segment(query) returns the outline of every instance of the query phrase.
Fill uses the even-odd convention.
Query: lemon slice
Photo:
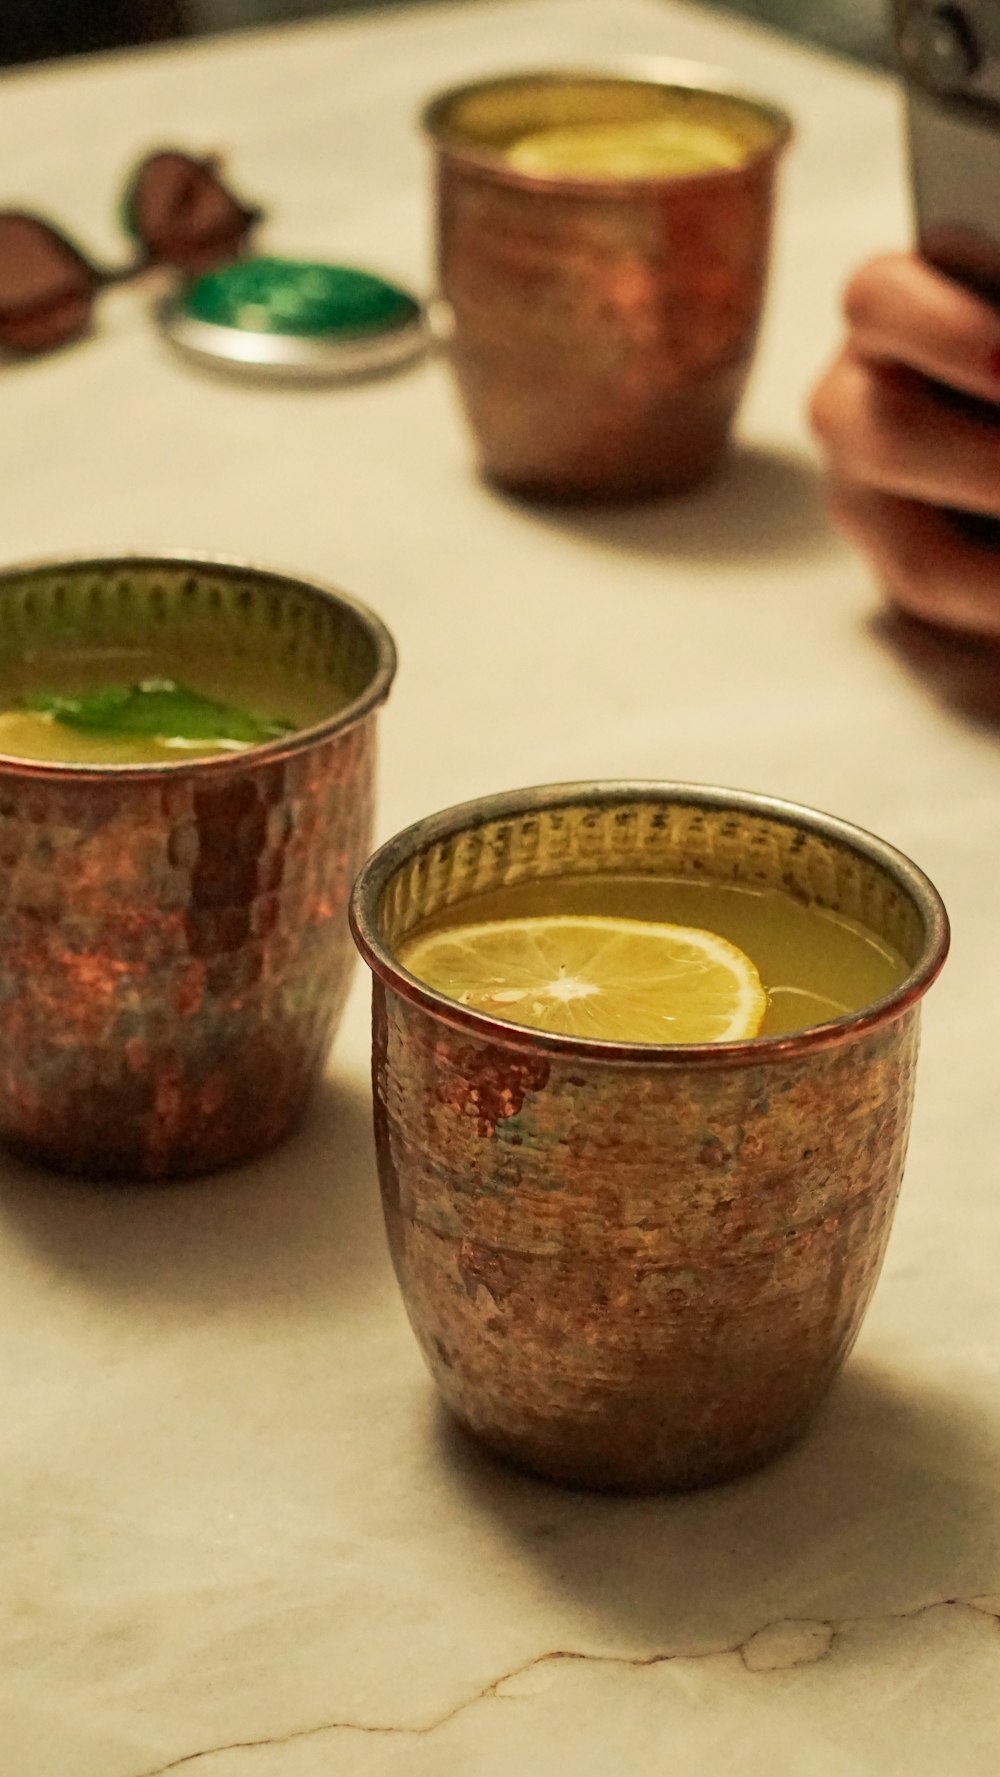
[[[686,175],[739,165],[747,157],[746,147],[735,134],[692,119],[662,119],[613,124],[548,127],[516,140],[507,153],[508,164],[526,173],[624,178]]]
[[[477,1011],[547,1031],[578,1037],[640,1043],[703,1043],[747,1039],[757,1034],[767,1009],[767,996],[752,961],[727,940],[705,930],[622,918],[591,916],[546,916],[453,927],[416,940],[399,957],[410,972],[441,993]]]

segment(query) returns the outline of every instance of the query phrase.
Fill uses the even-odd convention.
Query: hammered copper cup
[[[776,166],[791,133],[789,119],[776,107],[696,81],[682,68],[639,76],[558,72],[507,76],[444,93],[423,114],[435,157],[438,279],[452,317],[448,353],[485,476],[523,495],[561,499],[618,499],[677,492],[699,484],[721,463],[751,364],[768,274]],[[505,153],[518,138],[551,125],[633,122],[678,117],[717,127],[735,136],[746,151],[739,165],[681,177],[586,178],[521,173],[505,162]]]
[[[880,1270],[902,1173],[913,1092],[920,999],[941,968],[949,942],[946,914],[933,886],[914,865],[881,841],[832,817],[756,795],[686,785],[609,783],[516,791],[422,820],[378,851],[365,867],[351,903],[354,935],[374,977],[374,1106],[379,1169],[389,1244],[410,1320],[444,1401],[457,1420],[504,1457],[559,1482],[626,1490],[684,1489],[726,1479],[763,1463],[802,1433],[852,1346]],[[601,871],[768,885],[860,921],[904,955],[910,971],[894,993],[856,1013],[794,1035],[713,1046],[642,1046],[547,1035],[460,1006],[415,980],[397,961],[401,941],[427,919],[476,892],[526,880]]]
[[[208,559],[137,557],[13,568],[0,575],[0,661],[32,651],[155,646],[157,639],[242,660],[277,661],[329,715],[313,726],[240,754],[163,765],[68,766],[0,760],[0,1139],[35,1159],[72,1172],[151,1179],[194,1174],[248,1160],[291,1129],[323,1064],[344,1000],[354,959],[346,918],[348,891],[370,844],[376,711],[388,694],[395,666],[392,639],[377,617],[340,593],[276,573]]]

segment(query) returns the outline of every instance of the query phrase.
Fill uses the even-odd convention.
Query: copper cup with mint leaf
[[[344,910],[353,879],[370,846],[376,716],[395,674],[393,641],[378,617],[340,593],[278,573],[201,558],[134,557],[17,567],[0,574],[0,1051],[0,1140],[35,1159],[73,1173],[152,1179],[196,1174],[247,1160],[282,1138],[295,1123],[328,1052],[349,983],[352,955]]]

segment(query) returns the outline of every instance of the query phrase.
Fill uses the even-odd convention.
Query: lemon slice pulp
[[[591,124],[544,128],[518,139],[507,152],[507,163],[523,173],[627,178],[632,177],[682,176],[739,165],[746,157],[746,148],[736,135],[695,119],[663,119],[611,124]]]
[[[622,918],[594,916],[544,916],[452,927],[415,940],[401,951],[400,960],[410,972],[441,993],[477,1011],[535,1028],[576,1037],[638,1043],[701,1043],[742,1040],[757,1035],[767,1008],[767,998],[755,966],[743,952],[721,937],[700,929]]]

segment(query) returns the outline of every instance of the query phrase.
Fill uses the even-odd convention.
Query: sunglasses
[[[263,212],[243,204],[222,184],[214,158],[197,159],[176,150],[161,150],[146,157],[129,180],[122,202],[122,221],[139,248],[134,262],[121,269],[102,268],[87,258],[70,240],[41,218],[16,211],[0,211],[0,350],[25,356],[49,351],[81,337],[88,330],[96,297],[102,289],[136,277],[154,266],[170,267],[191,276],[237,258]]]

